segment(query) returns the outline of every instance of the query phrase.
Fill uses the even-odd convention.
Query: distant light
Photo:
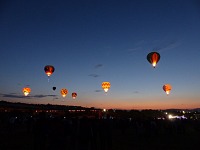
[[[106,112],[106,109],[103,109],[103,112]]]
[[[168,118],[171,119],[174,117],[172,115],[168,115]]]

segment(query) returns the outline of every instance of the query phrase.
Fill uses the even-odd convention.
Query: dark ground
[[[12,119],[10,117],[9,121],[0,121],[0,150],[152,150],[188,150],[199,149],[200,145],[200,121],[194,120],[141,120],[115,119],[110,120],[102,119],[89,119],[85,118],[81,119],[69,119],[53,118],[49,119],[45,118],[39,118],[35,119],[29,118],[24,120]]]

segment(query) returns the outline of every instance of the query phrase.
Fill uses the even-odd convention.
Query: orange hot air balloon
[[[163,90],[166,92],[167,96],[170,92],[172,88],[173,87],[169,84],[165,84],[163,87]]]
[[[55,68],[53,66],[49,65],[48,65],[44,67],[44,70],[48,77],[50,77],[55,70]]]
[[[110,88],[111,86],[110,82],[102,82],[102,88],[107,94],[107,92]]]
[[[31,91],[32,90],[28,87],[24,87],[26,88],[23,88],[22,92],[23,92],[26,97]]]
[[[148,62],[152,64],[155,69],[156,65],[160,59],[160,54],[156,52],[152,52],[147,55],[147,60],[150,61]]]
[[[77,97],[77,93],[73,92],[72,94],[72,98],[75,99]]]
[[[63,97],[66,97],[67,93],[68,95],[68,90],[64,88],[63,89],[62,88],[60,92]]]

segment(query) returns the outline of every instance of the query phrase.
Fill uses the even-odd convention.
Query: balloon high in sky
[[[200,107],[200,45],[200,6],[198,0],[175,0],[171,1],[147,0],[96,0],[92,1],[84,0],[58,1],[50,0],[46,1],[28,0],[22,0],[18,1],[5,1],[1,3],[0,24],[0,66],[1,70],[0,75],[0,100],[36,104],[44,104],[67,105],[102,108],[109,109],[156,109],[179,108],[193,108]],[[164,92],[162,86],[168,83],[173,87],[168,96]],[[21,90],[25,87],[31,87],[31,92],[27,97]],[[60,93],[62,88],[66,88],[68,93],[65,97]],[[73,92],[79,94],[74,101],[72,97]],[[108,83],[102,85],[103,81],[110,82],[111,88]],[[106,95],[104,90],[108,90]],[[55,91],[52,87],[56,87]]]
[[[157,64],[160,59],[160,54],[156,52],[152,52],[147,55],[147,59],[149,62],[150,63],[151,63],[154,68],[155,68]]]

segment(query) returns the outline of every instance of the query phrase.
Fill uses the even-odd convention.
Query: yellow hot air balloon
[[[148,62],[152,64],[155,69],[156,65],[160,59],[160,54],[156,52],[152,52],[147,55],[147,60],[150,61]]]
[[[163,90],[165,91],[167,95],[169,94],[172,88],[173,87],[169,84],[165,84],[164,86],[163,84]]]
[[[72,98],[75,99],[77,97],[77,93],[73,92],[72,94]]]
[[[24,88],[23,88],[22,92],[23,92],[26,97],[31,91],[31,88],[27,87],[26,87]]]
[[[68,90],[64,88],[63,89],[62,88],[60,92],[63,97],[66,97],[67,93],[68,95]]]
[[[107,93],[111,86],[110,82],[102,82],[102,89]]]

